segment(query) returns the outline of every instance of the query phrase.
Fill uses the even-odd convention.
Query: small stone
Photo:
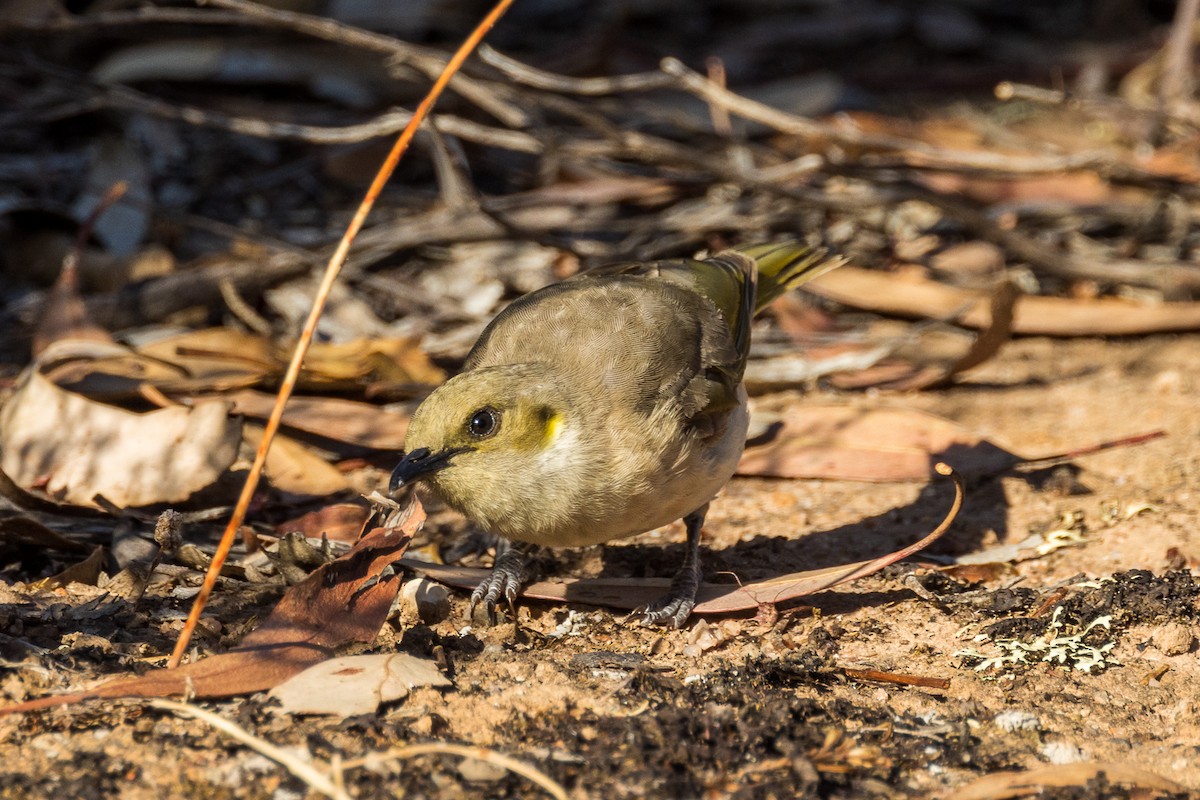
[[[451,606],[448,591],[443,585],[420,577],[407,581],[403,586],[400,593],[399,602],[402,616],[414,616],[425,624],[434,624],[447,618],[450,614]]]
[[[1028,711],[1016,710],[1009,710],[996,715],[993,720],[994,724],[1003,730],[1010,732],[1021,730],[1039,730],[1041,726],[1037,717]]]
[[[1185,393],[1184,382],[1183,377],[1179,370],[1174,369],[1170,369],[1159,372],[1151,381],[1149,385],[1151,390],[1157,394],[1170,395],[1180,395]]]
[[[728,638],[720,628],[709,624],[702,618],[687,634],[688,643],[683,650],[683,654],[690,658],[697,658],[705,652],[724,643]]]
[[[458,768],[459,775],[465,780],[471,782],[489,783],[498,781],[505,777],[508,772],[505,768],[479,759],[467,758],[462,761]]]
[[[1041,755],[1050,763],[1056,765],[1064,765],[1083,761],[1085,757],[1083,751],[1073,744],[1062,741],[1052,741],[1045,744],[1041,749]]]
[[[1156,629],[1151,637],[1151,643],[1163,654],[1169,656],[1181,655],[1189,652],[1193,649],[1195,642],[1195,636],[1191,627],[1178,622],[1169,622]]]

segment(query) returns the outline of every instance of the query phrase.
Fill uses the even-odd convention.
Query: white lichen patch
[[[977,663],[974,668],[978,672],[1009,669],[1014,666],[1041,663],[1051,663],[1088,673],[1119,663],[1110,653],[1116,642],[1108,641],[1099,645],[1088,644],[1083,641],[1096,628],[1111,629],[1111,617],[1107,615],[1098,617],[1074,634],[1065,634],[1066,624],[1060,619],[1062,608],[1058,607],[1055,611],[1045,631],[1033,641],[1025,642],[1018,639],[992,639],[986,634],[977,634],[972,640],[979,643],[989,643],[991,652],[984,652],[975,648],[963,648],[954,655]]]

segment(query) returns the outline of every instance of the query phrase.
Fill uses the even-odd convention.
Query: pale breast
[[[744,388],[739,387],[739,404],[728,412],[723,430],[715,437],[703,441],[688,434],[665,435],[662,429],[635,434],[623,442],[618,460],[599,470],[608,477],[599,487],[576,498],[574,514],[552,530],[543,530],[534,536],[532,526],[517,524],[505,534],[512,538],[548,546],[585,546],[636,535],[674,522],[713,500],[734,473],[744,446],[749,417]],[[548,461],[567,456],[552,449],[545,454]],[[613,442],[627,438],[621,432],[614,432]],[[564,437],[564,448],[574,444]],[[633,454],[640,447],[644,452]]]

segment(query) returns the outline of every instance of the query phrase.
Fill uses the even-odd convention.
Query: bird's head
[[[406,453],[391,475],[390,491],[419,480],[428,481],[447,502],[484,524],[490,523],[488,509],[504,498],[516,497],[521,486],[533,486],[545,480],[548,468],[569,466],[556,453],[573,462],[573,447],[566,441],[572,405],[568,393],[540,364],[483,367],[456,376],[434,391],[419,407],[412,418],[406,436]]]

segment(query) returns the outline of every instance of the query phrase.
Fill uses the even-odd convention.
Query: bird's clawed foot
[[[695,600],[701,577],[699,563],[691,565],[685,564],[684,568],[675,577],[668,592],[642,609],[642,625],[660,625],[676,629],[683,627],[696,604]]]
[[[642,624],[647,625],[661,625],[677,629],[682,628],[696,604],[696,597],[702,577],[699,554],[700,533],[709,504],[705,505],[683,518],[688,532],[684,562],[674,577],[668,592],[644,608],[634,612],[642,614]]]
[[[515,620],[515,602],[520,591],[532,576],[531,556],[536,551],[536,547],[520,543],[510,543],[502,539],[492,573],[475,588],[471,596],[469,612],[469,618],[474,620],[476,608],[481,605],[486,613],[488,624],[496,624],[496,606],[501,600],[508,605]]]

